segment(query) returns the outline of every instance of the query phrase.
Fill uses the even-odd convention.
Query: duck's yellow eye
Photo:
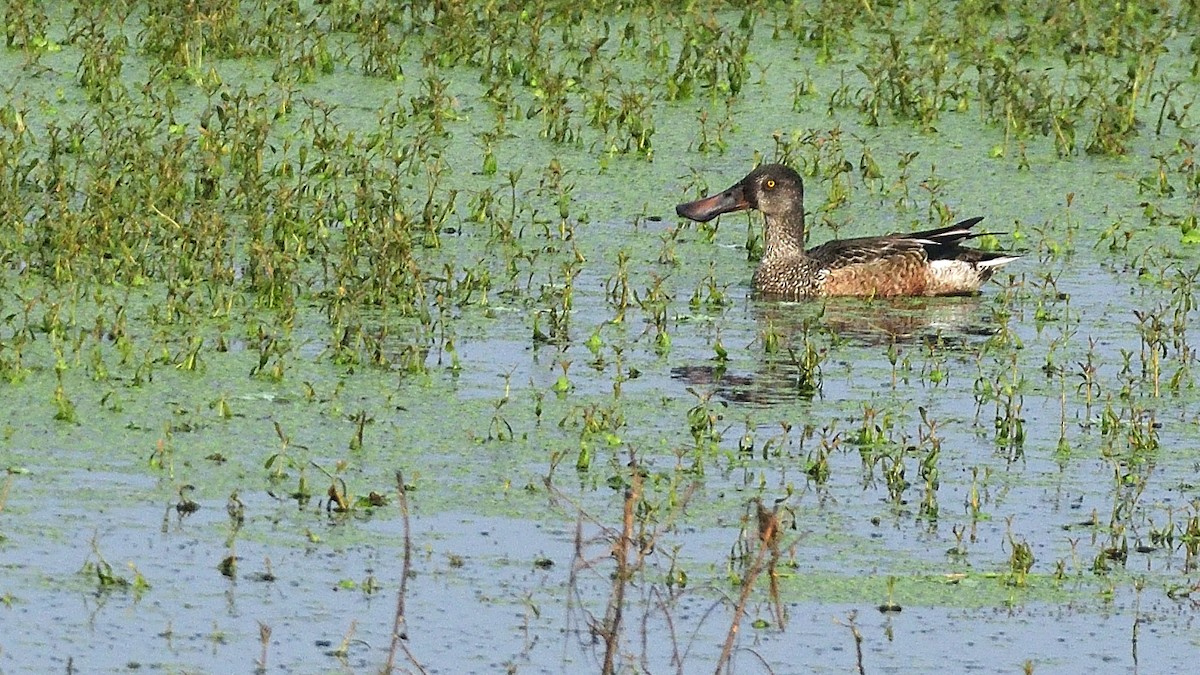
[[[776,188],[776,181],[773,179],[768,179],[764,184],[766,189],[770,190]]]

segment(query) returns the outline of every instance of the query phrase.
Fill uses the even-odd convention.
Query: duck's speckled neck
[[[764,260],[800,256],[804,256],[804,222],[803,207],[799,206],[780,215],[764,214],[764,249],[763,256]]]

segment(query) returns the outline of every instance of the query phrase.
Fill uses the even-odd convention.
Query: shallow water
[[[1010,139],[969,100],[963,112],[944,110],[931,129],[888,116],[872,127],[855,105],[826,105],[843,81],[857,92],[876,32],[865,28],[830,61],[793,38],[771,39],[772,11],[758,10],[745,87],[729,97],[725,152],[699,153],[701,113],[714,126],[728,110],[722,93],[669,102],[644,51],[661,30],[675,54],[683,31],[710,19],[696,14],[610,8],[611,16],[584,12],[570,38],[552,21],[551,62],[577,65],[561,41],[597,37],[611,18],[609,85],[581,66],[568,98],[579,143],[546,139],[536,105],[550,83],[513,81],[514,114],[493,142],[498,172],[481,172],[484,140],[499,116],[474,65],[421,63],[432,36],[407,25],[403,80],[362,75],[355,35],[332,33],[334,72],[296,85],[288,112],[269,116],[263,203],[246,203],[228,152],[215,201],[190,179],[166,237],[136,239],[164,223],[133,188],[167,178],[134,163],[113,169],[132,186],[110,200],[126,230],[110,251],[89,249],[90,222],[68,273],[56,278],[52,255],[73,242],[50,217],[64,202],[33,174],[15,181],[24,211],[6,201],[0,332],[2,464],[10,470],[0,491],[0,668],[7,672],[79,670],[378,672],[387,660],[405,545],[394,474],[402,471],[411,508],[412,573],[405,588],[407,648],[428,672],[587,672],[603,668],[605,609],[615,588],[613,551],[635,456],[644,480],[633,533],[653,545],[629,578],[615,664],[622,673],[716,669],[746,575],[755,577],[731,661],[736,671],[848,672],[858,664],[850,621],[860,629],[865,672],[949,672],[1169,672],[1193,652],[1197,454],[1194,361],[1189,339],[1196,246],[1169,216],[1195,213],[1195,191],[1188,188],[1188,120],[1152,131],[1160,99],[1146,94],[1126,157],[1057,156],[1048,136]],[[885,302],[777,303],[751,299],[747,239],[759,230],[757,216],[728,215],[707,229],[677,221],[674,204],[731,184],[755,163],[787,151],[806,174],[812,241],[932,226],[944,206],[955,218],[983,214],[999,245],[1024,254],[977,297]],[[139,111],[162,111],[165,87],[178,97],[175,132],[156,127],[145,149],[186,137],[187,170],[204,176],[202,112],[245,89],[274,111],[283,97],[273,58],[207,59],[223,80],[209,100],[194,73],[146,82],[155,57],[130,48],[121,79]],[[67,6],[48,31],[61,44],[32,68],[19,48],[2,55],[27,132],[25,155],[47,163],[49,127],[103,125],[76,72],[83,46],[66,43]],[[601,86],[653,96],[653,157],[606,152],[619,137],[583,120],[588,94]],[[420,223],[394,240],[385,219],[358,230],[350,216],[366,194],[417,223],[426,202],[455,205],[433,241]],[[759,549],[752,501],[781,505],[777,593],[748,567]],[[1148,90],[1195,99],[1185,44],[1175,36]],[[189,265],[218,242],[198,218],[208,209],[230,228],[228,269],[196,274]],[[421,128],[426,78],[444,77],[451,95],[444,139]],[[103,183],[98,161],[112,154],[95,131],[76,149],[75,189]],[[363,289],[390,279],[389,261],[408,255],[420,293],[410,304],[400,283],[371,303]],[[398,104],[405,122],[373,155],[358,146]],[[299,177],[270,173],[302,147],[329,164]],[[250,224],[293,204],[300,216],[270,223],[278,238],[257,236]],[[360,277],[337,276],[354,236],[361,236]],[[315,130],[328,103],[341,145],[330,148]],[[377,171],[364,180],[337,160],[363,154]],[[412,173],[391,162],[405,142],[420,145]],[[989,18],[994,43],[1023,17]],[[110,271],[142,256],[151,261],[134,278]],[[330,510],[330,487],[351,497],[350,513]],[[278,297],[251,283],[274,273],[284,280]],[[864,179],[858,166],[869,150],[883,177]],[[487,217],[471,218],[473,199],[495,199]],[[798,78],[810,78],[816,92],[792,102]],[[334,5],[303,6],[303,12],[329,22]],[[913,32],[919,22],[895,7],[894,24]],[[826,203],[842,180],[851,192],[845,204]],[[713,17],[735,36],[740,12]],[[647,35],[616,45],[626,22]],[[1021,573],[1013,551],[1027,546],[1033,563]],[[66,197],[68,214],[82,210],[83,194]],[[105,561],[126,585],[96,575]],[[352,501],[376,492],[380,507]],[[1116,78],[1125,62],[1102,60]]]

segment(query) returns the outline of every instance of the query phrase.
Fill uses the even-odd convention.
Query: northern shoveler
[[[959,295],[975,294],[995,270],[1020,256],[974,249],[960,245],[965,241],[982,235],[970,231],[983,217],[970,218],[947,227],[908,234],[895,233],[883,236],[834,240],[804,251],[805,224],[802,180],[799,174],[783,164],[768,164],[757,167],[736,184],[721,193],[676,206],[677,215],[704,223],[724,213],[749,209],[759,210],[764,216],[764,252],[752,279],[756,293],[776,297],[864,296],[879,297]]]

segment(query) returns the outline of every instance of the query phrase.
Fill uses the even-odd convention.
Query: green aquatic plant
[[[391,80],[401,80],[404,76],[404,65],[409,62],[412,56],[406,46],[403,31],[397,29],[394,23],[396,8],[384,4],[361,7],[352,15],[346,17],[344,29],[356,31],[356,38],[360,46],[359,66],[364,74],[385,78]],[[327,3],[334,11],[340,13],[336,8],[343,3]],[[343,22],[334,16],[332,24],[336,25]]]
[[[128,47],[128,40],[124,35],[119,34],[109,39],[101,28],[96,28],[83,42],[83,55],[77,68],[77,75],[80,85],[94,101],[100,102],[104,99],[118,99],[127,95],[121,77],[123,58]]]
[[[880,454],[880,463],[889,498],[893,505],[899,506],[904,498],[905,491],[912,485],[906,478],[906,463],[903,448],[896,448],[891,451]]]
[[[1009,550],[1008,568],[1005,577],[1005,583],[1011,586],[1022,587],[1028,585],[1028,577],[1036,560],[1033,554],[1031,545],[1025,539],[1017,539],[1012,532],[1012,518],[1006,520],[1007,534],[1007,542]]]
[[[687,99],[703,91],[711,96],[738,96],[747,78],[747,52],[754,30],[755,14],[748,10],[743,13],[739,30],[726,30],[714,19],[684,22],[683,33],[679,41],[680,47],[673,70],[666,81],[666,100]]]
[[[49,47],[47,31],[51,22],[42,3],[25,0],[14,0],[6,5],[4,14],[5,44],[10,49],[19,48],[28,53],[38,53]]]
[[[53,395],[53,400],[56,410],[54,417],[55,420],[69,424],[75,424],[79,423],[79,416],[75,405],[66,393],[60,374],[58,384]]]
[[[911,55],[909,49],[912,42],[908,37],[894,30],[889,31],[884,39],[870,43],[867,48],[867,54],[857,67],[867,80],[867,85],[862,90],[858,105],[870,126],[879,126],[884,111],[902,119],[911,119],[923,128],[931,129],[945,108],[952,106],[952,100],[964,98],[966,94],[961,85],[963,65],[958,63],[954,68],[960,72],[952,72],[948,44],[940,30],[931,28],[929,37],[918,42]],[[937,11],[929,11],[928,21],[936,21]]]
[[[724,401],[713,401],[715,392],[711,391],[703,392],[689,387],[688,391],[698,402],[688,410],[686,415],[688,431],[694,443],[694,450],[701,455],[716,449],[723,437],[724,431],[719,424],[723,418],[722,412],[727,405]]]
[[[918,474],[922,480],[924,489],[920,506],[920,514],[935,526],[938,520],[939,512],[937,493],[940,486],[940,472],[938,466],[941,450],[941,441],[937,434],[937,423],[928,416],[926,409],[922,407],[919,411],[923,427],[918,432],[918,450],[924,450],[925,454],[919,463]]]
[[[613,274],[606,282],[606,299],[616,312],[611,321],[617,324],[624,323],[626,312],[630,306],[633,294],[630,289],[629,272],[630,254],[624,249],[620,249],[617,254],[616,268]]]
[[[804,472],[808,479],[818,486],[824,485],[829,481],[832,471],[830,464],[830,457],[840,440],[840,436],[830,433],[830,430],[823,430],[822,436],[817,449],[811,452],[805,462]]]

